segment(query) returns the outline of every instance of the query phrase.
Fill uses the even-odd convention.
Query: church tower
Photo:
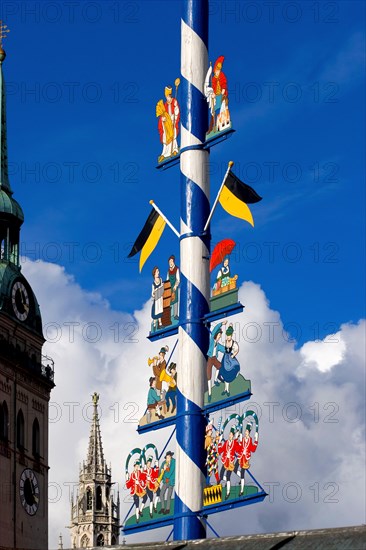
[[[98,408],[99,395],[95,392],[92,397],[94,409],[89,441],[87,460],[82,463],[79,475],[79,488],[74,502],[73,496],[71,506],[71,548],[90,548],[95,546],[116,545],[119,540],[119,510],[120,504],[119,493],[115,504],[111,488],[113,484],[111,476],[111,469],[107,467],[104,457],[99,423]]]
[[[22,208],[14,198],[8,175],[8,160],[7,151],[5,89],[2,68],[6,55],[2,47],[2,41],[7,31],[6,26],[0,23],[0,133],[1,155],[0,186],[0,481],[1,510],[0,515],[0,547],[11,549],[46,550],[48,546],[48,406],[51,390],[54,386],[52,360],[42,355],[43,338],[41,317],[38,303],[30,285],[22,274],[19,257],[20,228],[24,220]]]

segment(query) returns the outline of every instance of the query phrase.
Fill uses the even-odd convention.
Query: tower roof
[[[8,170],[7,132],[6,115],[6,96],[5,83],[3,73],[3,63],[6,57],[6,54],[2,46],[2,41],[6,36],[9,30],[0,20],[0,158],[0,214],[5,214],[5,216],[9,216],[14,220],[15,217],[20,226],[24,220],[24,215],[21,207],[17,201],[12,198],[13,192],[10,185]]]
[[[0,179],[0,190],[4,190],[10,195],[12,195],[8,174],[8,165],[7,142],[6,112],[6,103],[5,84],[3,74],[2,66],[6,56],[5,52],[2,47],[0,39],[0,100],[1,104],[0,109],[0,136],[1,156]],[[3,26],[0,21],[0,38],[2,38]]]
[[[99,421],[98,408],[99,395],[95,391],[92,396],[93,406],[94,407],[93,414],[93,418],[90,432],[89,441],[87,461],[86,465],[89,473],[95,474],[104,472],[105,468],[105,463],[102,444]]]

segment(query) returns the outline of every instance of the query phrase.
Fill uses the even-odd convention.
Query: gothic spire
[[[3,76],[2,67],[6,54],[2,46],[2,40],[6,37],[9,30],[0,20],[0,103],[1,101],[0,110],[0,138],[1,156],[0,179],[0,190],[2,189],[10,195],[12,195],[8,174],[8,165],[7,142],[6,115],[6,103],[5,84]]]
[[[102,444],[99,421],[98,408],[99,395],[95,391],[92,396],[93,406],[94,406],[93,417],[90,434],[87,460],[87,464],[88,470],[94,473],[100,472],[104,472],[105,468],[105,464]]]

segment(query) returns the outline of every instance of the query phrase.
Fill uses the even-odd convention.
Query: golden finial
[[[98,404],[99,398],[99,394],[96,393],[98,392],[94,392],[94,394],[92,396],[93,404],[96,405]]]
[[[9,30],[6,24],[5,26],[1,20],[0,21],[0,62],[3,62],[6,56],[6,54],[2,46],[2,45],[4,38],[6,38],[8,33],[10,32],[10,28]]]

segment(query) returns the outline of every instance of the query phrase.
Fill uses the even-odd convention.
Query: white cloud
[[[316,368],[321,372],[327,372],[333,367],[339,364],[342,360],[346,351],[346,344],[343,339],[341,332],[335,334],[329,335],[322,341],[308,342],[303,345],[300,352],[303,360],[298,370],[304,375],[305,375],[304,371],[308,368]]]
[[[253,397],[244,407],[257,407],[260,414],[260,445],[252,460],[252,472],[268,491],[272,482],[270,496],[264,503],[213,516],[210,520],[221,535],[323,527],[362,523],[365,517],[364,430],[364,352],[365,320],[355,324],[345,324],[335,336],[339,342],[308,342],[297,351],[284,331],[279,312],[272,310],[263,290],[254,282],[246,282],[240,289],[240,299],[246,306],[243,314],[231,318],[240,344],[240,361],[243,374],[252,381]],[[170,434],[169,429],[138,437],[134,420],[142,415],[146,398],[148,374],[147,357],[155,353],[161,343],[150,343],[145,337],[149,329],[150,302],[133,315],[113,310],[101,295],[86,292],[59,266],[42,262],[25,261],[23,270],[33,287],[40,303],[47,334],[57,340],[45,344],[43,352],[54,357],[56,368],[56,387],[52,392],[50,414],[53,421],[50,425],[50,498],[58,499],[49,505],[50,547],[56,549],[59,532],[64,534],[64,547],[69,544],[69,535],[65,527],[71,518],[67,483],[78,481],[78,463],[86,458],[90,423],[87,417],[91,394],[97,390],[101,396],[101,425],[105,456],[112,464],[112,477],[122,487],[125,457],[134,446],[143,446],[151,440],[161,447]],[[165,536],[160,532],[149,531],[132,540],[161,540]],[[121,513],[122,520],[129,506],[123,502]],[[69,323],[77,323],[72,334]],[[167,343],[172,347],[175,341],[172,337]],[[122,502],[127,494],[122,490]],[[92,341],[98,333],[100,339]]]

